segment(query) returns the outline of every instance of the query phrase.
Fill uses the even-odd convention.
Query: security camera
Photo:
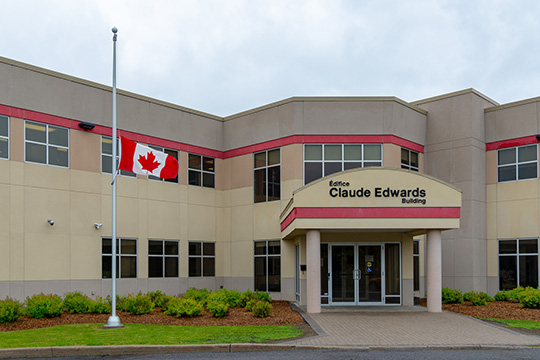
[[[94,225],[96,229],[99,229],[104,225],[100,223],[101,224],[95,223]]]
[[[47,219],[48,223],[52,226],[53,226],[55,222],[53,220],[49,219]]]

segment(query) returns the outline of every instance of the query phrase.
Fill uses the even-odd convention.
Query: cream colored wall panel
[[[486,188],[486,200],[488,203],[491,202],[496,202],[497,200],[497,185],[493,184],[491,185],[487,185]]]
[[[383,166],[386,167],[401,168],[401,147],[393,144],[383,144]]]
[[[221,119],[214,119],[212,118],[201,115],[188,112],[182,112],[182,115],[178,122],[179,122],[178,127],[179,131],[175,134],[170,134],[160,129],[160,127],[155,128],[156,136],[164,138],[172,138],[173,140],[196,146],[200,146],[209,149],[222,150],[224,149],[223,140],[223,128],[224,124]]]
[[[497,238],[497,204],[495,203],[488,203],[486,207],[486,215],[487,213],[486,220],[487,224],[486,235],[487,239],[492,239]]]
[[[10,225],[9,230],[12,234],[16,233],[20,234],[24,234],[25,228],[25,191],[24,187],[16,185],[12,185],[10,188],[10,196],[7,203],[9,204],[9,219]]]
[[[90,172],[84,171],[72,170],[69,172],[70,180],[70,190],[73,192],[79,192],[95,194],[100,194],[102,186],[101,187],[102,176],[100,173]]]
[[[10,281],[10,266],[11,268],[10,259],[11,252],[10,249],[10,236],[9,232],[5,231],[6,230],[4,227],[4,231],[0,231],[0,246],[2,250],[0,253],[0,281]]]
[[[498,138],[494,141],[517,138],[537,133],[538,129],[537,117],[538,118],[537,102],[532,103],[528,103],[517,106],[496,110],[495,118],[496,124],[495,126]],[[519,118],[519,122],[515,120]]]
[[[497,200],[500,202],[520,200],[525,200],[539,197],[539,187],[540,181],[532,179],[531,180],[515,181],[511,182],[499,183],[497,186]]]
[[[537,237],[539,232],[538,223],[539,216],[538,205],[538,199],[532,199],[530,200],[498,202],[497,205],[497,217],[498,239],[507,238]]]
[[[14,233],[12,232],[9,237],[9,247],[6,248],[9,250],[9,255],[10,259],[21,259],[17,261],[9,261],[9,269],[8,276],[11,281],[21,281],[25,280],[25,268],[27,260],[25,257],[25,235],[22,233]]]
[[[187,200],[190,205],[194,205],[215,206],[216,204],[216,190],[199,186],[188,185],[187,192]]]
[[[121,94],[117,94],[117,109],[118,129],[129,129],[131,131],[142,134],[155,134],[159,127],[150,119],[149,114],[150,102],[145,100],[137,99]]]
[[[295,278],[295,241],[281,241],[281,275],[282,279],[285,278]]]
[[[11,176],[11,162],[8,160],[4,160],[0,159],[0,184],[10,184]]]
[[[253,187],[253,154],[249,153],[244,155],[238,156],[228,159],[229,164],[230,168],[230,189],[236,189],[246,187]]]
[[[402,274],[402,279],[414,279],[413,268],[413,239],[411,235],[403,234],[401,242],[401,252]]]
[[[246,205],[253,205],[254,201],[253,187],[249,187],[245,188],[241,188],[230,190],[230,206],[232,207]]]
[[[498,277],[498,243],[497,239],[489,239],[488,237],[487,244],[487,276],[491,276]]]
[[[179,183],[181,185],[187,185],[188,183],[188,153],[183,151],[179,151],[179,156],[178,160],[179,164],[179,173],[178,171]]]
[[[0,210],[0,234],[9,234],[10,230],[11,210],[10,212],[11,204],[11,197],[10,193],[12,186],[5,184],[0,184],[0,205],[1,203]]]
[[[299,180],[303,181],[303,144],[293,144],[281,147],[281,179],[282,183],[289,180]]]
[[[234,149],[246,146],[252,144],[252,130],[250,118],[249,116],[243,116],[228,120],[223,123],[224,139],[224,145],[225,149]]]
[[[254,246],[253,241],[233,241],[231,244],[231,276],[236,277],[254,277],[254,270],[253,266],[254,262],[253,248]]]
[[[25,245],[24,252],[25,266],[24,270],[25,274],[25,280],[65,280],[70,278],[70,242],[69,235],[52,229],[55,227],[50,227],[49,231],[44,231],[36,233],[25,232]]]
[[[70,252],[69,256],[70,260],[70,279],[74,280],[91,279],[101,279],[102,275],[101,270],[102,263],[101,250],[101,237],[96,235],[75,236],[71,234],[70,239]]]
[[[194,205],[190,204],[188,207],[188,239],[191,241],[209,241],[213,242],[216,241],[216,207]]]
[[[228,163],[228,160],[219,159],[215,159],[215,170],[216,174],[215,181],[215,188],[218,190],[230,190],[230,175]]]
[[[231,212],[230,208],[217,208],[216,211],[216,230],[217,234],[216,237],[216,241],[221,242],[231,242]]]
[[[72,83],[70,100],[71,104],[70,113],[71,118],[87,122],[112,125],[112,92],[81,84]]]
[[[117,197],[117,236],[120,238],[137,238],[138,236],[140,227],[138,214],[139,210],[138,206],[140,201],[136,198]]]
[[[251,134],[251,141],[254,143],[259,143],[267,141],[271,139],[276,139],[280,137],[280,131],[279,124],[280,120],[279,107],[274,107],[263,111],[256,112],[249,115],[248,116],[250,122]]]
[[[185,241],[189,240],[189,236],[188,232],[190,224],[189,223],[189,213],[188,208],[189,208],[187,204],[180,204],[180,215],[179,219],[180,225],[180,239]]]
[[[147,218],[148,238],[157,239],[180,239],[180,223],[178,220],[180,217],[180,204],[173,202],[168,202],[148,200],[147,205],[148,210],[147,213]],[[212,211],[208,211],[207,218],[211,218]]]
[[[70,103],[73,83],[57,77],[33,71],[27,70],[25,73],[24,85],[25,83],[25,91],[24,95],[25,105],[23,108],[27,108],[49,114],[56,114],[56,115],[71,118],[71,105]]]
[[[148,179],[146,182],[143,180],[139,180],[140,184],[139,188],[143,188],[146,183],[147,195],[145,197],[143,192],[139,192],[139,198],[148,198],[149,200],[153,200],[171,202],[181,202],[181,192],[179,191],[180,185],[176,183],[173,183]]]
[[[303,186],[303,179],[296,179],[294,180],[282,181],[281,186],[281,200],[285,202],[284,207],[288,201],[292,196],[294,191],[298,190],[299,188]]]
[[[278,200],[273,202],[255,204],[253,207],[253,230],[254,240],[275,239],[280,239],[281,237],[280,220],[279,222],[280,204]]]
[[[148,279],[148,239],[153,239],[150,237],[147,238],[139,236],[137,243],[137,278]]]
[[[9,121],[10,139],[10,160],[20,162],[24,162],[24,120],[15,117],[11,117]]]
[[[69,139],[70,143],[69,147],[70,157],[70,168],[74,170],[80,170],[92,172],[101,172],[101,138],[99,135],[90,133],[89,132],[70,129],[69,134]]]
[[[71,219],[70,209],[69,192],[64,191],[26,187],[24,194],[24,229],[26,234],[42,233],[47,234],[52,232],[56,234],[68,234],[70,227],[70,217]],[[47,220],[49,218],[54,221],[54,226],[49,225]]]
[[[189,267],[188,262],[189,260],[188,255],[189,247],[188,249],[188,244],[189,244],[187,240],[184,240],[179,242],[179,277],[182,278],[188,278],[188,271]]]
[[[216,206],[221,207],[230,207],[231,205],[231,191],[227,190],[225,191],[216,191]]]
[[[238,241],[253,241],[253,205],[248,205],[246,206],[237,206],[231,208],[231,239],[234,244]]]
[[[111,186],[112,180],[112,176],[109,174],[101,174],[101,194],[111,196],[112,194],[112,184]],[[118,176],[119,180],[120,176]],[[117,185],[118,187],[118,182]],[[118,190],[117,193],[118,195]]]
[[[134,177],[121,176],[117,176],[117,193],[118,197],[125,197],[136,198],[138,195],[138,181],[142,181],[142,179],[132,178]],[[112,188],[110,180],[108,183],[108,187],[111,188],[111,194],[112,192]]]
[[[487,151],[486,154],[486,184],[488,185],[497,183],[498,176],[497,173],[497,163],[498,165],[497,156],[497,151]]]
[[[16,185],[24,185],[25,179],[25,164],[21,162],[17,162],[11,161],[9,162],[10,166],[10,178],[11,184]]]
[[[230,252],[230,245],[228,244],[218,242],[216,245],[216,277],[220,276],[223,277],[227,277],[231,276],[230,267],[231,269]]]
[[[149,200],[138,199],[138,228],[137,239],[146,239],[150,238],[149,227],[150,227],[149,208]]]
[[[93,226],[96,223],[102,223],[101,214],[101,197],[91,194],[76,192],[71,192],[69,196],[70,201],[69,205],[70,207],[70,225],[69,232],[71,236],[79,236],[83,235],[88,236],[96,236],[101,232]]]
[[[65,168],[50,166],[39,164],[34,164],[26,163],[24,168],[25,184],[26,186],[61,190],[69,190],[69,169]]]

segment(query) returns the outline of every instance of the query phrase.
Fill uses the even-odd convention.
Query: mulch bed
[[[143,324],[178,325],[203,326],[241,326],[264,325],[304,325],[305,323],[300,314],[292,309],[287,301],[272,301],[273,312],[267,318],[257,318],[250,312],[242,308],[230,308],[227,316],[220,318],[213,317],[211,313],[205,310],[201,315],[191,318],[178,318],[174,316],[166,315],[157,307],[152,313],[143,315],[132,315],[127,312],[116,312],[122,324],[136,323]],[[75,314],[63,313],[60,317],[36,319],[24,316],[15,322],[7,324],[0,324],[0,331],[13,331],[48,327],[60,325],[90,323],[97,323],[106,324],[110,314]]]

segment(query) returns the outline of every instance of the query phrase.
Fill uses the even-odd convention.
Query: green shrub
[[[0,302],[0,323],[8,324],[6,323],[17,321],[23,312],[23,308],[21,303],[7,296],[6,299]]]
[[[128,311],[126,308],[126,303],[128,296],[121,296],[117,294],[116,297],[116,310],[119,311]],[[107,295],[106,299],[112,307],[112,299],[110,295]]]
[[[463,294],[463,298],[465,301],[469,301],[473,303],[474,306],[473,298],[475,298],[475,302],[479,303],[488,302],[492,302],[494,301],[493,297],[492,297],[486,293],[481,291],[472,290]],[[480,301],[479,299],[483,299],[485,301]],[[487,305],[485,304],[480,304],[483,305]]]
[[[250,300],[255,300],[255,293],[249,290],[246,291],[240,294],[240,296],[237,302],[238,306],[245,308]]]
[[[526,289],[522,287],[518,287],[511,290],[510,291],[510,296],[512,300],[520,301],[520,298],[523,294],[525,290]]]
[[[204,305],[206,302],[206,300],[210,293],[209,292],[206,288],[200,289],[190,288],[183,296],[183,298],[191,298],[198,302],[202,303]]]
[[[166,310],[168,302],[172,299],[173,299],[173,296],[168,295],[164,293],[159,290],[152,292],[148,293],[148,294],[151,298],[155,306],[160,308],[164,311]]]
[[[459,290],[455,290],[448,288],[442,288],[442,303],[447,304],[459,303],[463,303],[463,295],[461,291]]]
[[[239,302],[241,295],[241,293],[237,290],[233,290],[235,289],[231,290],[228,290],[227,293],[227,302],[230,308],[231,307],[237,307],[239,306]]]
[[[202,303],[198,302],[192,298],[172,298],[168,303],[167,309],[164,312],[165,314],[180,317],[191,317],[199,315],[204,309]]]
[[[272,306],[269,302],[263,301],[259,301],[252,306],[252,312],[255,316],[260,318],[264,318],[268,316],[272,313]]]
[[[500,291],[495,295],[494,299],[497,301],[509,301],[511,298],[511,293],[508,291]]]
[[[540,308],[540,291],[537,289],[531,287],[527,287],[520,295],[520,301],[519,299],[520,305],[524,308]]]
[[[253,310],[253,306],[259,301],[255,299],[250,299],[252,300],[249,300],[246,304],[245,308],[246,310],[251,312]]]
[[[134,315],[147,314],[154,310],[154,304],[151,298],[148,294],[143,295],[140,291],[137,295],[128,295],[125,301],[125,309],[129,312]]]
[[[255,298],[259,300],[260,301],[268,302],[268,303],[272,302],[272,300],[270,296],[267,292],[261,291],[263,292],[257,291],[255,293]]]
[[[215,317],[223,317],[227,315],[229,307],[227,303],[223,302],[215,301],[211,301],[207,303],[206,307],[209,312]]]
[[[111,313],[112,309],[111,304],[108,300],[108,299],[100,297],[96,297],[92,304],[90,312],[93,313],[104,314]]]
[[[86,313],[90,313],[93,303],[92,299],[84,295],[80,292],[74,292],[65,294],[64,299],[64,308],[70,313],[79,313],[83,314]]]
[[[470,300],[469,301],[475,306],[483,306],[487,305],[487,301],[485,297],[480,294],[477,293],[470,296]]]
[[[27,297],[26,302],[26,314],[31,317],[37,318],[38,319],[44,317],[56,317],[61,315],[63,310],[63,302],[60,296],[51,294],[47,295],[42,294],[35,295],[31,297]]]

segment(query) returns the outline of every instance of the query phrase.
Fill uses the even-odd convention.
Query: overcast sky
[[[500,104],[540,96],[540,1],[456,0],[445,1],[321,0],[260,1],[256,0],[150,0],[0,0],[0,55],[12,59],[107,85],[112,85],[112,26],[118,27],[118,88],[220,116],[225,116],[294,96],[395,96],[407,102],[473,87]]]

